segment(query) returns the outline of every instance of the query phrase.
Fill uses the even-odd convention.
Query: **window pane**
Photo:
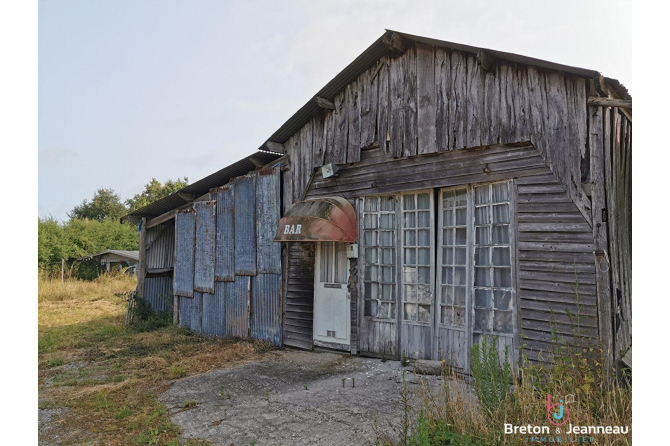
[[[484,287],[491,286],[491,275],[490,268],[480,267],[475,267],[475,272],[474,285]]]
[[[490,202],[490,193],[489,186],[481,186],[475,188],[475,204],[479,205],[480,204],[485,204]]]
[[[491,290],[487,289],[475,289],[475,303],[474,301],[475,308],[491,308]]]
[[[454,244],[457,245],[466,245],[467,239],[467,232],[466,228],[456,228],[455,231],[455,239]]]
[[[490,244],[490,226],[483,226],[481,227],[475,227],[475,243],[479,245],[486,245]]]
[[[420,265],[430,265],[431,263],[430,252],[430,248],[420,248],[418,251],[418,262],[416,262]]]
[[[507,288],[511,287],[511,268],[504,267],[502,268],[494,268],[494,276],[493,285],[494,287]]]
[[[466,267],[462,266],[463,267],[456,266],[458,267],[454,267],[454,274],[453,281],[452,283],[456,285],[465,285],[466,283]]]
[[[429,210],[431,206],[430,194],[428,193],[422,193],[417,195],[417,201],[418,209],[420,209]]]
[[[412,321],[416,321],[417,319],[417,305],[415,304],[409,303],[405,303],[404,306],[404,319],[407,320]]]
[[[510,253],[510,247],[494,247],[493,250],[492,264],[496,266],[510,266],[510,260],[511,262]]]
[[[487,247],[476,247],[475,250],[475,266],[485,266],[490,264],[489,255],[491,248]]]
[[[404,215],[404,227],[407,228],[415,228],[416,226],[416,216],[415,212],[405,212]]]
[[[419,212],[418,213],[418,227],[423,228],[429,228],[431,225],[430,216],[430,212],[426,211],[421,211]]]
[[[502,244],[509,244],[509,225],[502,225],[500,226],[492,226],[493,240],[493,244],[499,245]]]
[[[415,208],[415,195],[404,195],[403,198],[403,209],[406,210],[414,210]]]
[[[431,246],[430,231],[429,229],[421,229],[417,231],[418,235],[418,246]]]
[[[453,226],[454,224],[454,213],[452,210],[448,210],[443,212],[443,224],[446,226]]]
[[[421,322],[425,322],[430,323],[431,321],[430,308],[432,308],[428,305],[419,305],[419,312],[418,316],[419,316],[418,320]]]
[[[364,229],[373,229],[378,227],[378,216],[374,214],[370,215],[371,214],[365,214],[364,217]]]
[[[494,290],[494,308],[501,310],[511,310],[511,290]]]
[[[465,325],[465,309],[456,307],[453,310],[453,325],[457,327],[464,327]]]
[[[430,288],[430,285],[423,285],[421,284],[417,286],[417,303],[423,304],[430,305],[432,301],[432,296]]]
[[[451,307],[442,307],[441,312],[441,323],[451,325],[452,320],[451,319],[452,311]]]
[[[490,332],[492,327],[492,310],[485,310],[475,309],[474,330],[482,332]]]
[[[404,231],[404,242],[405,246],[416,246],[416,231],[410,230],[408,231]]]
[[[454,260],[454,264],[459,265],[466,265],[466,253],[467,251],[465,247],[459,247],[454,249],[455,255]]]
[[[364,200],[364,212],[373,212],[377,211],[378,203],[378,198],[376,197],[366,197]]]
[[[430,284],[431,280],[430,279],[430,267],[419,267],[418,270],[418,283],[426,284]]]
[[[414,265],[416,264],[416,249],[414,248],[405,248],[405,252],[404,261],[405,264]]]
[[[456,210],[456,220],[455,224],[459,226],[462,226],[467,224],[467,209],[465,208],[459,208],[457,209]]]
[[[493,202],[499,203],[500,202],[505,202],[509,201],[509,184],[506,182],[502,183],[492,184],[492,190]]]
[[[476,207],[475,210],[475,224],[478,225],[483,225],[490,224],[489,208],[490,207],[487,206],[483,207]]]
[[[466,290],[465,286],[456,286],[458,287],[454,287],[454,305],[461,307],[464,307],[465,305],[466,294]]]
[[[493,223],[509,223],[509,208],[508,204],[500,204],[492,206],[493,214]]]
[[[394,229],[394,220],[395,214],[380,214],[380,228],[385,229]]]
[[[502,333],[512,333],[512,311],[495,311],[494,326],[494,331]]]
[[[396,203],[395,197],[391,196],[382,196],[384,197],[380,197],[380,210],[384,212],[394,212],[396,208],[395,205],[395,201]]]

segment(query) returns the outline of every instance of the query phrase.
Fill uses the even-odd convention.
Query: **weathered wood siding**
[[[518,306],[521,310],[521,320],[517,321],[518,338],[515,344],[501,342],[499,347],[502,353],[507,344],[514,359],[518,359],[517,346],[526,344],[522,352],[531,360],[551,359],[545,353],[551,350],[552,325],[566,340],[571,340],[575,333],[567,312],[576,315],[580,306],[581,335],[597,340],[598,327],[595,292],[595,265],[592,229],[554,173],[547,167],[538,150],[527,142],[482,148],[441,152],[436,154],[389,159],[380,148],[364,149],[360,162],[341,168],[338,178],[324,180],[318,171],[307,193],[308,198],[342,194],[349,199],[370,195],[385,194],[511,179],[516,179],[516,243]],[[379,322],[362,316],[359,320],[358,347],[362,354],[395,356],[397,339],[397,322],[391,321]],[[441,357],[453,359],[456,355],[459,363],[465,363],[462,351],[468,335],[439,331],[438,352]],[[423,350],[430,351],[431,341],[406,331],[400,333]],[[294,286],[312,290],[310,279],[301,280],[301,274],[294,270],[288,278]]]
[[[408,156],[504,143],[531,141],[582,213],[590,221],[590,202],[581,187],[581,159],[585,152],[587,139],[586,86],[582,78],[523,65],[502,62],[489,73],[480,68],[476,55],[418,44],[397,58],[384,57],[362,74],[334,99],[335,110],[328,110],[316,116],[284,144],[291,161],[291,170],[285,175],[291,183],[292,191],[285,191],[284,199],[291,203],[301,200],[316,166],[330,162],[341,164],[359,162],[361,149],[370,145],[371,140],[377,141],[384,151],[393,157]]]
[[[313,343],[314,295],[314,277],[315,243],[288,243],[288,273],[286,293],[286,301],[284,311],[284,344],[291,346],[308,349],[312,349]]]

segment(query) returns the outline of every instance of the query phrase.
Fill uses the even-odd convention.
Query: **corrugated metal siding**
[[[249,321],[249,300],[250,284],[251,278],[247,276],[236,276],[234,282],[224,282],[226,299],[225,312],[225,319],[226,323],[225,330],[225,336],[230,337],[248,337]]]
[[[215,285],[215,294],[203,294],[202,309],[202,332],[206,335],[222,337],[224,333],[225,319],[225,307],[224,284],[223,282],[217,282]]]
[[[185,297],[180,297],[179,306],[179,315],[180,327],[187,328],[197,333],[202,333],[202,300],[203,293],[195,292],[193,298]]]
[[[162,276],[160,277],[147,277],[145,280],[145,287],[144,298],[154,311],[170,311],[172,307],[173,295],[173,279],[169,276]]]
[[[235,208],[235,274],[251,276],[256,274],[256,236],[255,213],[255,197],[256,175],[248,175],[250,176],[240,177],[234,181],[235,192],[234,196]]]
[[[281,274],[281,244],[274,241],[280,216],[280,197],[279,193],[280,185],[280,177],[279,168],[273,169],[266,169],[259,171],[257,180],[256,197],[256,227],[257,249],[257,269],[258,273]]]
[[[164,270],[174,267],[175,233],[174,221],[170,221],[146,230],[146,267],[149,272],[152,270]]]
[[[276,345],[281,345],[282,340],[281,319],[281,297],[280,299],[281,276],[274,274],[259,274],[253,278],[251,298],[251,336],[256,339],[266,340],[271,342]]]
[[[195,213],[193,209],[178,212],[175,219],[176,231],[176,241],[175,245],[176,255],[174,274],[174,294],[181,296],[193,297],[194,264],[195,228]]]
[[[194,207],[196,211],[196,232],[195,263],[196,267],[194,273],[194,290],[214,294],[214,264],[215,260],[214,256],[216,227],[216,202],[212,201],[195,202]]]
[[[215,278],[219,281],[234,281],[235,270],[234,229],[234,187],[225,187],[216,192],[217,208],[216,235],[216,263],[215,267],[216,273]]]

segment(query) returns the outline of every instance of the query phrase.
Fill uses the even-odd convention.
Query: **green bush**
[[[505,346],[504,366],[500,365],[500,360],[498,352],[498,338],[494,336],[488,337],[485,334],[480,344],[473,344],[470,350],[470,359],[471,371],[474,382],[475,393],[481,406],[486,412],[490,414],[498,407],[502,404],[506,403],[512,394],[510,390],[511,378],[511,368],[508,360],[509,354],[509,346]]]

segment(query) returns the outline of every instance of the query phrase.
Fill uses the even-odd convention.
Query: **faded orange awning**
[[[279,222],[275,241],[285,242],[332,241],[353,243],[356,239],[357,235],[355,210],[347,200],[341,197],[326,197],[322,198],[306,200],[293,204],[286,214]]]

